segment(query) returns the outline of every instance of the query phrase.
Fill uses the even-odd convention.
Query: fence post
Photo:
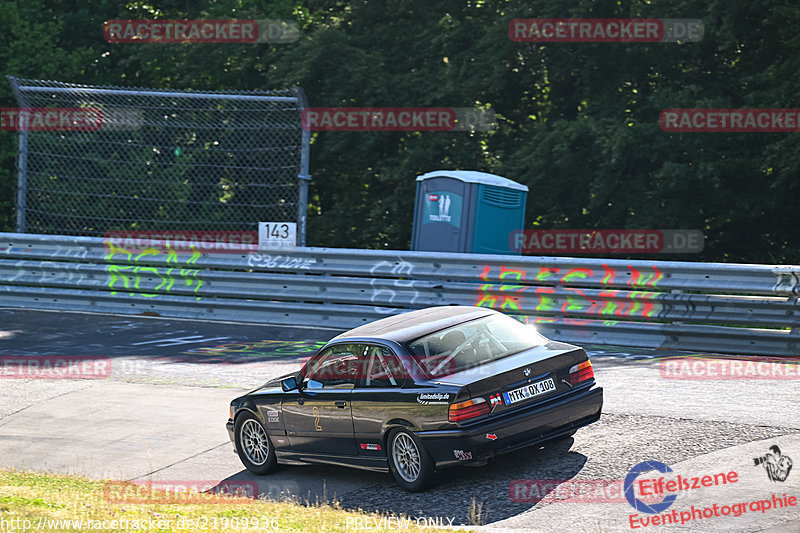
[[[27,186],[27,171],[28,131],[20,131],[19,136],[18,171],[18,176],[16,202],[16,233],[26,233],[26,208]]]
[[[302,133],[300,165],[300,171],[298,175],[298,223],[297,246],[306,247],[307,218],[308,190],[311,177],[309,173],[310,159],[310,130],[303,128]],[[304,91],[301,87],[295,87],[294,91],[301,109],[301,128],[302,126],[302,111],[309,106]]]
[[[26,229],[26,214],[27,206],[26,202],[27,192],[27,164],[28,142],[28,130],[23,130],[19,132],[18,143],[18,151],[17,166],[18,176],[16,196],[16,233],[25,233]],[[17,78],[9,75],[7,78],[17,101],[22,108],[27,105],[25,98],[18,89],[19,85]]]

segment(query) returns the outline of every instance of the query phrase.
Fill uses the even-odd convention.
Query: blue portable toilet
[[[514,250],[510,238],[512,233],[523,229],[528,187],[503,177],[484,172],[455,170],[441,170],[427,173],[416,178],[416,190],[414,220],[412,232],[412,250],[479,253],[492,254],[520,254],[520,250]]]

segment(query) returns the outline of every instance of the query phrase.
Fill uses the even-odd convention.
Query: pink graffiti
[[[490,282],[492,266],[485,266],[479,277],[484,283],[480,285],[477,306],[524,311],[521,292],[533,288],[532,295],[536,299],[535,312],[570,314],[596,315],[649,318],[662,307],[655,300],[660,293],[652,292],[611,289],[619,272],[604,262],[601,284],[610,287],[593,294],[587,294],[587,289],[563,286],[583,282],[597,282],[598,273],[589,268],[575,267],[562,274],[558,267],[540,267],[534,278],[534,282],[546,282],[548,286],[533,286],[525,284],[527,272],[523,269],[510,268],[501,265],[496,280],[515,280],[516,284]],[[638,268],[628,265],[629,277],[625,285],[629,287],[657,287],[664,274],[654,265],[647,268]],[[560,284],[567,295],[558,296],[556,286]]]

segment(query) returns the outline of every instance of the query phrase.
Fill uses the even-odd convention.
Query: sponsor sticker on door
[[[422,393],[417,396],[417,402],[423,404],[427,405],[432,404],[445,404],[449,403],[450,399],[450,395],[447,393]]]

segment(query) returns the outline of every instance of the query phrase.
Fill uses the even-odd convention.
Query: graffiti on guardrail
[[[595,271],[589,268],[572,268],[561,274],[561,269],[557,267],[540,267],[534,281],[542,281],[564,285],[587,280],[595,276]],[[629,264],[630,278],[623,284],[627,286],[657,288],[664,275],[655,264],[651,268],[652,272],[642,272],[646,269],[639,270]],[[603,276],[600,283],[604,285],[615,285],[615,277],[625,275],[603,263]],[[486,267],[483,275],[488,275],[490,267]],[[618,280],[616,284],[622,283]]]
[[[316,259],[311,258],[293,257],[286,255],[277,255],[273,257],[272,255],[253,252],[248,254],[247,263],[249,267],[274,269],[272,268],[283,269],[295,269],[306,270],[316,263]]]
[[[798,271],[797,267],[778,267],[774,272],[777,278],[773,289],[773,293],[780,295],[789,295],[800,296],[800,271]]]
[[[604,315],[650,318],[662,307],[653,301],[660,293],[640,291],[629,291],[605,290],[598,293],[598,298],[593,298],[585,294],[581,289],[571,288],[564,288],[568,293],[564,298],[555,298],[555,289],[551,287],[536,287],[534,293],[539,299],[534,311],[567,314],[574,313]]]
[[[89,248],[84,247],[64,246],[58,245],[53,255],[54,258],[63,257],[72,257],[76,258],[85,259],[89,253]]]
[[[397,298],[398,292],[407,292],[407,298],[410,306],[413,306],[420,293],[415,288],[415,281],[411,277],[414,267],[412,263],[399,259],[394,263],[383,260],[375,264],[370,270],[370,274],[374,275],[391,274],[395,279],[372,278],[369,285],[373,288],[370,300],[373,304],[377,302],[391,304]],[[376,306],[374,308],[377,313],[390,313],[395,309]],[[396,279],[401,276],[406,279]]]
[[[86,277],[79,271],[86,266],[79,263],[71,264],[61,264],[48,261],[28,261],[22,260],[14,263],[15,272],[9,277],[4,279],[4,283],[13,284],[18,282],[21,284],[29,283],[42,285],[46,286],[51,285],[66,285],[75,280],[75,283],[79,283]]]
[[[197,301],[203,298],[197,294],[204,283],[198,277],[199,269],[179,268],[178,255],[175,251],[168,247],[166,255],[166,265],[174,264],[175,266],[162,267],[148,266],[140,264],[141,259],[164,254],[161,250],[150,248],[142,250],[136,250],[136,253],[109,243],[108,247],[107,262],[114,260],[118,263],[106,265],[109,274],[108,287],[112,289],[123,287],[131,295],[137,294],[146,297],[153,298],[159,296],[158,291],[169,293],[178,288],[185,286],[196,295]],[[195,250],[191,257],[185,263],[193,265],[202,254]],[[154,276],[160,282],[154,287],[146,288],[141,286],[143,281],[153,283]],[[119,264],[115,256],[124,256],[124,264]],[[111,295],[118,294],[119,290],[112,290]]]
[[[600,272],[587,268],[573,268],[562,272],[556,267],[541,267],[532,281],[526,279],[527,272],[523,269],[507,268],[501,264],[499,273],[493,275],[492,266],[485,266],[479,278],[486,283],[480,284],[477,306],[516,312],[533,308],[535,312],[622,317],[652,318],[664,308],[656,299],[661,293],[651,291],[604,289],[593,296],[588,289],[563,286],[577,283],[601,276]],[[625,274],[630,277],[624,284],[632,288],[656,288],[663,275],[654,264],[645,271],[629,266]],[[609,286],[620,286],[619,273],[604,263],[601,284]],[[522,303],[523,296],[534,301]],[[502,283],[491,283],[495,279]],[[542,281],[549,285],[542,286]]]
[[[514,284],[497,284],[485,283],[480,286],[479,291],[480,298],[475,306],[497,309],[520,311],[521,309],[519,303],[521,297],[520,293],[532,287],[526,285]],[[523,270],[507,268],[501,265],[498,279],[503,280],[508,279],[516,281],[525,281],[526,272]],[[485,281],[489,280],[488,276],[491,270],[491,266],[486,266],[480,276],[481,280]],[[500,295],[494,294],[488,291],[499,291]]]

